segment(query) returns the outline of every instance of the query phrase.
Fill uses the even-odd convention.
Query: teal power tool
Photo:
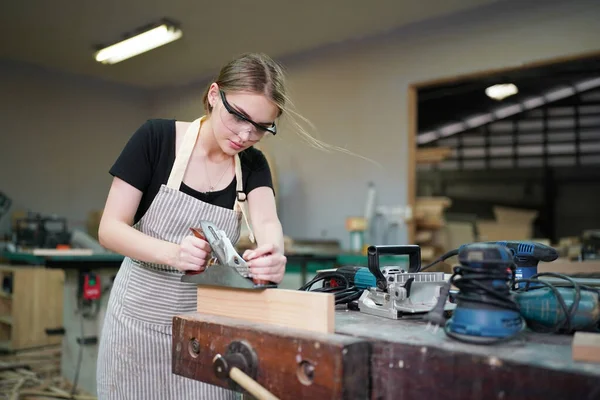
[[[401,272],[398,267],[386,267],[381,271],[378,257],[369,255],[368,262],[369,267],[359,266],[343,266],[333,270],[329,270],[319,273],[310,281],[298,289],[305,291],[315,291],[331,293],[335,293],[335,303],[349,305],[360,297],[364,290],[371,288],[382,286],[385,284],[385,276],[394,272]],[[409,255],[409,272],[419,272],[421,264],[421,253],[420,246],[416,245],[404,245],[400,246],[388,245],[376,246],[378,254],[399,255]],[[322,287],[312,288],[316,283],[322,283]]]
[[[425,316],[425,320],[442,327],[448,336],[460,341],[478,344],[491,344],[512,339],[525,328],[525,324],[519,312],[519,305],[512,299],[508,282],[514,279],[514,258],[510,250],[502,245],[491,243],[475,243],[461,246],[457,252],[460,265],[454,268],[454,272],[447,284],[457,286],[459,291],[455,298],[456,307],[450,320],[445,320],[442,307],[446,299],[440,297],[437,305]]]
[[[576,279],[560,274],[550,273],[541,273],[516,282],[521,284],[519,288],[515,290],[513,297],[520,308],[520,313],[530,329],[537,332],[570,334],[576,331],[587,331],[598,332],[600,327],[600,289],[582,284]],[[548,279],[538,279],[544,277],[567,281],[563,283],[550,283]]]

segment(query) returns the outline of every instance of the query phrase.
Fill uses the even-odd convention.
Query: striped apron
[[[170,266],[150,263],[125,257],[114,281],[105,315],[99,347],[97,365],[97,395],[99,400],[129,400],[240,399],[241,395],[232,391],[172,374],[171,352],[172,340],[172,319],[175,315],[195,311],[197,306],[197,287],[193,284],[181,282],[182,272]],[[250,240],[254,239],[246,214],[239,156],[235,157],[238,199],[233,210],[209,204],[179,191],[184,174],[198,135],[203,117],[192,123],[185,134],[166,185],[162,186],[146,213],[134,228],[150,236],[179,244],[185,236],[190,234],[190,227],[198,227],[201,220],[208,220],[226,232],[234,245],[240,236],[242,214],[249,228]]]

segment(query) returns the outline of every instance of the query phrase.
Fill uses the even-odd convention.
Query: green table
[[[63,255],[41,256],[26,252],[10,252],[6,251],[0,254],[0,257],[6,259],[12,264],[43,265],[49,268],[55,268],[66,269],[75,268],[80,269],[82,264],[88,268],[106,268],[119,267],[124,257],[115,253],[98,253],[90,255]]]
[[[25,252],[2,252],[1,257],[8,260],[12,264],[43,265],[49,268],[71,269],[118,268],[124,257],[115,253],[98,253],[91,255],[64,255],[40,256]],[[330,254],[304,253],[287,254],[288,261],[286,270],[290,273],[300,273],[302,284],[306,283],[309,274],[314,274],[319,270],[335,268],[346,265],[367,267],[368,259],[366,255],[352,253]],[[408,256],[381,255],[380,260],[380,266],[395,266],[408,269]]]

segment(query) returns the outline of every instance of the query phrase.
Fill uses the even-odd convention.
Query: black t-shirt
[[[162,184],[166,184],[175,160],[175,146],[176,140],[175,119],[149,119],[132,135],[110,170],[110,174],[123,180],[143,192],[142,198],[134,219],[134,224],[144,215],[158,192]],[[257,187],[265,186],[273,188],[271,173],[268,163],[264,155],[260,150],[251,147],[239,153],[242,170],[243,184],[243,190],[247,194]],[[180,187],[181,191],[202,201],[225,208],[233,209],[236,195],[236,176],[225,189],[208,193],[199,192],[182,183]]]

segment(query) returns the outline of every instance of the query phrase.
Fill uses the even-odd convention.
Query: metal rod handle
[[[229,374],[230,378],[259,400],[280,400],[265,388],[237,367],[232,367]]]

